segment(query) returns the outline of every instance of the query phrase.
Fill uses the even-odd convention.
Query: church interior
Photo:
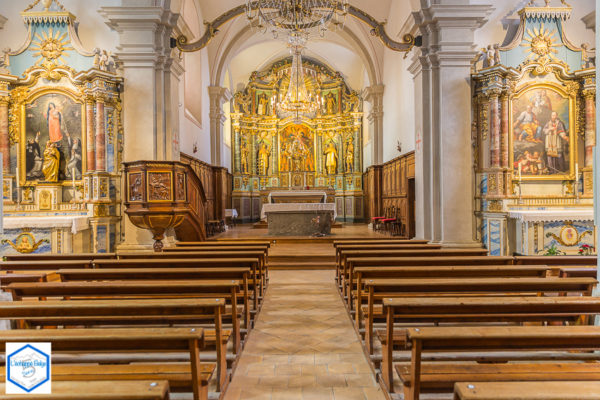
[[[0,347],[7,349],[0,359],[0,399],[36,399],[127,400],[330,400],[600,400],[600,299],[597,249],[600,208],[597,149],[596,4],[594,0],[50,0],[4,1],[0,1],[0,158],[3,200],[0,204]]]

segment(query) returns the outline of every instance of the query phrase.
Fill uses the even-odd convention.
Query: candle
[[[16,178],[15,176],[16,186],[18,189],[19,185],[19,168],[17,164],[16,171]]]
[[[575,166],[575,180],[578,181],[579,175],[578,163],[576,163]]]
[[[521,183],[522,179],[522,162],[519,162],[518,165],[518,175],[519,183]]]
[[[72,177],[73,195],[73,201],[77,200],[76,199],[75,181],[75,168],[72,168]]]

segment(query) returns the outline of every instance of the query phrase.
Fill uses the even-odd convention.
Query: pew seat
[[[468,382],[456,383],[454,400],[596,400],[600,399],[600,381],[575,382],[555,381],[547,381],[545,382],[482,382],[472,383]]]

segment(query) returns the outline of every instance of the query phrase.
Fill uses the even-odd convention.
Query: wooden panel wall
[[[382,216],[386,210],[393,206],[397,211],[397,217],[401,219],[407,228],[407,237],[414,237],[414,186],[411,182],[411,179],[414,184],[415,171],[415,166],[414,151],[396,158],[382,165],[377,165],[369,167],[364,175],[366,193],[365,196],[365,203],[369,221],[374,216]]]
[[[216,167],[195,158],[184,153],[180,153],[181,161],[190,165],[200,179],[203,185],[207,200],[206,207],[206,214],[209,220],[219,220],[224,218],[225,209],[231,208],[231,204],[232,176],[225,167]]]

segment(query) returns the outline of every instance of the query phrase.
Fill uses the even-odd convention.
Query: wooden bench
[[[597,282],[595,279],[587,278],[442,278],[420,279],[370,279],[365,281],[365,287],[368,293],[367,306],[361,311],[365,317],[365,342],[370,355],[373,351],[373,327],[375,316],[375,305],[382,305],[384,298],[403,297],[445,296],[456,295],[462,296],[467,293],[480,295],[501,294],[520,294],[529,293],[537,295],[551,292],[568,293],[576,293],[590,296]],[[379,315],[384,315],[382,307]]]
[[[191,374],[192,387],[195,400],[203,400],[207,398],[207,375],[203,376],[199,353],[203,346],[203,329],[199,328],[120,328],[114,329],[109,328],[105,329],[67,329],[45,330],[14,330],[0,331],[0,346],[4,347],[7,342],[51,342],[53,354],[64,352],[97,352],[101,353],[110,352],[127,352],[150,355],[151,353],[168,352],[184,352],[189,354],[189,362]],[[156,364],[157,368],[163,367],[168,371],[168,364]]]
[[[493,256],[439,256],[387,257],[347,257],[342,275],[343,296],[347,298],[349,308],[353,306],[348,292],[350,285],[348,281],[353,274],[353,269],[357,267],[417,267],[440,266],[468,266],[501,265],[512,265],[513,261],[513,257]]]
[[[545,277],[550,269],[546,266],[485,266],[436,266],[415,268],[413,267],[360,267],[354,268],[354,283],[355,291],[351,291],[351,295],[354,297],[355,323],[359,330],[361,326],[362,314],[361,315],[363,301],[366,297],[363,288],[365,280],[383,278],[395,278],[399,279],[412,278],[457,278],[462,277],[467,278],[498,277]]]
[[[54,271],[60,268],[92,268],[92,259],[74,260],[60,260],[56,261],[48,260],[39,260],[31,259],[33,260],[5,261],[0,262],[0,270],[3,271],[12,273],[16,272],[29,271],[28,273],[35,271]]]
[[[16,282],[44,282],[48,280],[49,273],[42,272],[40,273],[28,273],[24,274],[16,273],[0,274],[0,285],[5,285]]]
[[[265,290],[263,285],[264,279],[259,268],[259,261],[255,258],[197,258],[192,259],[184,258],[158,258],[154,259],[137,259],[115,260],[96,260],[93,265],[95,269],[107,269],[124,268],[129,269],[136,268],[241,268],[250,268],[252,272],[249,279],[249,285],[254,292],[253,301],[253,309],[257,310],[259,306],[259,298]]]
[[[0,302],[0,319],[14,320],[18,321],[21,328],[56,326],[62,325],[71,326],[83,325],[88,326],[134,325],[138,324],[149,325],[172,324],[177,323],[181,324],[196,325],[208,322],[213,328],[204,330],[204,343],[215,350],[219,388],[225,384],[227,373],[226,346],[229,333],[222,329],[222,316],[225,310],[225,299],[153,299],[131,300],[65,300]]]
[[[573,256],[514,256],[514,264],[520,265],[535,264],[540,264],[562,266],[572,265],[573,266],[593,266],[597,265],[597,256],[584,256],[577,255]]]
[[[256,258],[258,261],[258,266],[257,275],[261,278],[260,295],[264,296],[264,289],[266,288],[268,271],[267,266],[267,258],[266,251],[259,250],[229,251],[225,248],[218,251],[187,251],[169,252],[147,253],[119,253],[119,260],[134,259],[145,259],[149,260],[170,259],[215,259],[224,259],[228,260],[233,259],[243,259]]]
[[[412,384],[404,397],[408,400],[415,400],[419,398],[421,391],[422,354],[426,352],[452,351],[459,352],[512,350],[525,351],[554,350],[567,351],[583,351],[598,350],[600,346],[600,327],[594,326],[556,326],[534,327],[514,326],[510,327],[433,327],[407,328],[407,338],[411,354],[410,380]],[[466,379],[462,382],[470,380]]]
[[[231,246],[241,246],[239,245],[248,246],[266,246],[269,248],[271,244],[271,240],[263,240],[265,241],[257,240],[240,241],[232,240],[209,240],[211,241],[197,242],[176,242],[176,247],[189,247],[212,246],[222,246],[226,247]]]
[[[38,394],[26,396],[22,394],[6,394],[5,390],[4,376],[1,377],[3,382],[0,385],[0,400],[21,400],[29,397],[38,400],[63,400],[70,399],[93,400],[169,400],[169,385],[167,381],[163,380],[134,380],[122,381],[111,380],[108,376],[102,381],[95,380],[89,381],[61,381],[55,378],[53,366],[52,394]]]
[[[234,280],[167,280],[159,281],[130,280],[126,281],[78,282],[13,283],[4,288],[11,292],[14,300],[19,301],[25,298],[37,298],[43,300],[48,297],[75,298],[79,299],[116,298],[142,298],[152,296],[158,296],[165,298],[185,297],[224,298],[230,306],[222,316],[231,320],[234,349],[235,354],[241,350],[240,326],[239,313],[237,307],[237,298],[240,285],[240,281]]]
[[[475,383],[465,382],[456,383],[454,391],[454,400],[512,400],[516,399],[523,400],[596,400],[600,399],[600,385],[599,378],[595,378],[594,381],[551,381],[529,382],[479,382]]]
[[[135,268],[127,269],[123,268],[89,269],[72,269],[58,270],[57,273],[63,282],[74,281],[98,281],[121,280],[182,280],[186,279],[197,280],[238,280],[242,282],[242,291],[244,311],[244,328],[249,330],[251,326],[251,317],[249,299],[248,276],[251,272],[251,268],[237,267],[230,268]]]
[[[381,372],[383,380],[389,389],[393,391],[393,350],[406,348],[406,330],[402,328],[396,329],[396,324],[419,323],[484,323],[495,322],[500,323],[543,322],[553,321],[574,322],[582,315],[589,316],[600,314],[600,298],[592,297],[517,297],[504,296],[502,297],[442,297],[384,298],[383,303],[384,313],[386,317],[386,329],[376,331],[382,345],[382,357]],[[444,378],[448,371],[442,369],[436,373],[436,364],[432,364],[427,382],[432,389],[451,391],[454,381]],[[407,366],[398,366],[399,375],[406,387],[412,385],[406,374]],[[486,369],[481,373],[488,373]]]
[[[570,267],[568,268],[560,268],[559,273],[559,277],[583,277],[596,278],[598,275],[598,269],[595,267]]]
[[[42,253],[38,254],[16,254],[4,255],[3,258],[7,261],[65,261],[72,260],[76,261],[80,260],[103,259],[112,259],[116,258],[116,253],[64,253],[66,254],[58,253]]]

